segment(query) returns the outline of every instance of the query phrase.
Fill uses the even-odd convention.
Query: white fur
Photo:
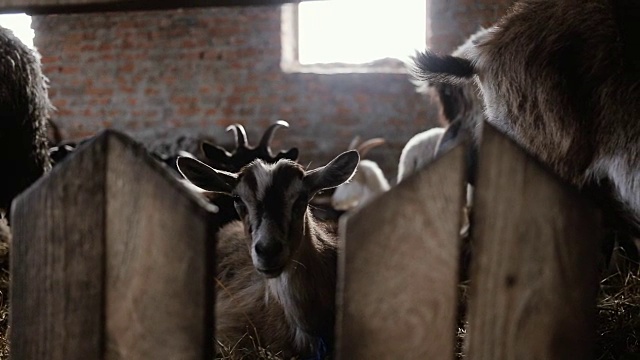
[[[631,162],[627,153],[621,153],[616,156],[604,156],[597,159],[594,163],[587,171],[587,176],[596,179],[607,177],[612,181],[618,193],[618,198],[626,205],[635,211],[636,215],[640,212],[640,173],[635,169],[630,166]]]
[[[435,155],[435,151],[440,139],[445,132],[445,128],[433,128],[426,131],[414,135],[406,144],[401,153],[399,162],[397,182],[399,183],[417,170],[423,167],[432,160]]]
[[[270,171],[275,168],[274,164],[257,163],[262,166],[256,166],[255,171],[253,172],[256,178],[257,184],[256,200],[261,200],[264,198],[266,189],[271,185],[272,179],[270,175]]]
[[[362,206],[381,194],[389,190],[390,186],[388,181],[379,167],[376,163],[370,160],[361,160],[353,177],[350,182],[345,183],[337,187],[332,197],[332,206],[338,210],[348,210]]]

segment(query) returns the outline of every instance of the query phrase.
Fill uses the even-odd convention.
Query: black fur
[[[410,72],[414,78],[421,81],[427,81],[437,83],[441,83],[458,84],[467,81],[472,78],[475,73],[473,65],[469,60],[449,55],[439,55],[430,50],[425,50],[424,52],[418,53],[412,57],[414,65]]]
[[[248,144],[246,132],[243,126],[239,124],[234,124],[227,128],[227,131],[234,130],[236,137],[236,147],[230,152],[219,146],[204,141],[201,145],[201,149],[205,156],[204,162],[217,169],[233,172],[237,172],[245,166],[257,159],[261,159],[268,163],[274,163],[281,159],[297,160],[299,153],[298,148],[292,148],[288,150],[283,150],[273,155],[270,143],[275,132],[279,127],[289,127],[288,123],[281,120],[268,127],[257,146],[252,146]]]
[[[46,77],[42,74],[39,55],[25,45],[9,30],[0,27],[0,166],[5,176],[0,192],[0,208],[9,214],[12,200],[51,168],[51,161],[48,150],[47,131],[47,121],[53,109],[48,97]]]

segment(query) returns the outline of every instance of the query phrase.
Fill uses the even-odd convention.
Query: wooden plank
[[[19,12],[25,12],[32,15],[63,13],[94,12],[119,11],[160,10],[200,7],[239,6],[254,6],[277,5],[288,3],[298,3],[303,0],[186,0],[164,0],[160,1],[156,0],[3,0],[0,3],[0,13]]]
[[[11,253],[11,309],[10,326],[11,358],[16,359],[57,359],[61,360],[84,359],[101,359],[103,350],[104,300],[103,292],[104,266],[105,184],[106,138],[98,138],[68,161],[53,169],[49,176],[41,179],[16,199],[13,206],[12,219],[13,239]]]
[[[123,135],[113,131],[105,131],[19,197],[13,210],[12,289],[11,343],[12,359],[209,359],[213,358],[214,262],[214,244],[212,240],[217,227],[210,205],[185,189],[176,179],[151,158],[142,147]]]
[[[457,288],[460,218],[463,201],[464,159],[464,148],[460,146],[417,173],[342,222],[339,267],[337,338],[338,357],[342,359],[452,359],[454,352],[455,316],[457,305]]]
[[[512,142],[491,126],[485,124],[480,155],[478,182],[475,192],[474,222],[475,258],[472,266],[467,358],[471,360],[484,359],[488,360],[531,359],[557,360],[593,358],[593,347],[597,280],[596,263],[600,230],[600,216],[591,205],[579,197],[576,191],[563,184]]]
[[[107,211],[106,318],[107,359],[212,359],[214,354],[213,340],[214,282],[214,234],[217,228],[212,212],[206,211],[206,204],[194,196],[185,196],[186,190],[176,179],[148,156],[142,147],[120,134],[115,133],[109,139],[109,153],[107,177],[108,201]]]

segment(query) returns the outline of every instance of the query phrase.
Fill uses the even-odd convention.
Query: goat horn
[[[269,126],[263,135],[258,146],[258,147],[267,149],[268,150],[271,141],[274,135],[276,130],[280,127],[283,127],[288,128],[289,126],[288,122],[287,122],[283,120],[278,120],[277,122]]]
[[[374,138],[366,141],[362,143],[358,146],[356,150],[357,150],[361,157],[363,157],[372,149],[385,143],[385,140],[382,138]]]
[[[230,125],[226,128],[226,132],[227,131],[233,130],[236,136],[236,149],[237,149],[241,147],[247,148],[247,137],[246,132],[244,128],[241,124],[232,124],[234,125]]]
[[[360,142],[360,136],[358,135],[356,135],[352,140],[349,145],[348,148],[348,150],[352,150],[356,149],[356,148]]]

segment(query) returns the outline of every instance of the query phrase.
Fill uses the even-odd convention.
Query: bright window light
[[[33,48],[33,41],[35,34],[34,30],[31,27],[31,17],[23,13],[19,14],[0,14],[0,26],[12,30],[15,35],[24,43],[29,47]]]
[[[423,50],[426,44],[426,0],[333,0],[329,1],[315,1],[301,2],[298,6],[298,60],[301,65],[328,63],[363,64],[387,58],[406,60],[418,49]]]

